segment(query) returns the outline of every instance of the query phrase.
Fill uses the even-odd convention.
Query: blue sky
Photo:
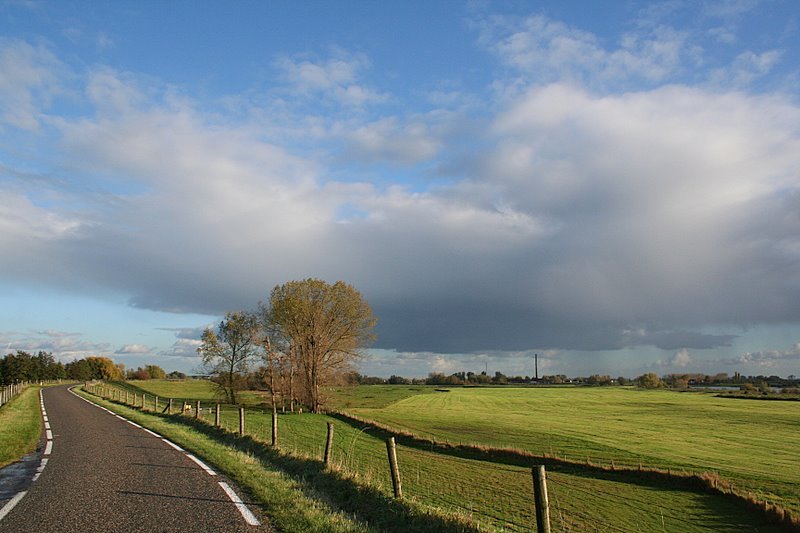
[[[378,341],[359,365],[364,374],[422,376],[433,371],[489,370],[530,376],[534,352],[540,354],[540,373],[637,375],[649,371],[800,375],[800,8],[792,1],[735,0],[724,2],[61,2],[0,1],[0,292],[0,339],[6,351],[46,349],[65,361],[89,355],[107,355],[131,368],[153,362],[169,370],[193,371],[200,332],[228,310],[253,308],[278,283],[309,277],[348,281],[362,291],[379,316]]]

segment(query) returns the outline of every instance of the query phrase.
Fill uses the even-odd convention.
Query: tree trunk
[[[293,379],[294,373],[294,367],[293,363],[290,358],[289,365],[289,388],[290,408],[290,412],[294,414],[295,408],[295,399]]]
[[[272,356],[270,353],[268,362],[269,368],[270,389],[271,399],[271,403],[273,411],[274,412],[276,408],[275,382],[274,377],[274,368]]]

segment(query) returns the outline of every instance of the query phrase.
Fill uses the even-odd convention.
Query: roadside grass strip
[[[38,387],[31,386],[0,409],[0,468],[21,459],[25,455],[35,451],[42,431],[42,399],[37,395]]]
[[[11,401],[0,415],[0,466],[12,463],[34,450],[41,434],[42,422],[46,430],[46,444],[39,464],[30,482],[36,482],[46,467],[48,460],[53,448],[53,437],[48,418],[41,389],[38,389],[39,409],[36,409],[36,387],[30,387],[19,396]],[[19,492],[4,504],[0,509],[0,522],[22,500],[27,493],[27,489]]]

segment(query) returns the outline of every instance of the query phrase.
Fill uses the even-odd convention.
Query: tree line
[[[5,385],[24,382],[46,381],[63,379],[67,377],[65,366],[60,362],[56,361],[51,352],[40,351],[35,355],[21,350],[14,352],[0,358],[0,384]]]
[[[323,386],[339,378],[350,369],[351,363],[361,355],[361,349],[374,340],[373,328],[376,323],[371,307],[355,288],[342,281],[330,284],[317,278],[293,281],[274,287],[267,303],[261,302],[255,310],[228,312],[215,329],[209,328],[203,332],[198,352],[202,357],[204,368],[229,403],[237,403],[237,392],[253,386],[253,366],[258,367],[255,373],[259,385],[269,391],[273,410],[280,404],[287,405],[293,411],[297,402],[304,404],[313,412],[321,412],[324,403]]]
[[[125,365],[116,363],[109,358],[100,356],[91,356],[66,363],[58,362],[51,352],[40,351],[35,355],[22,350],[18,350],[0,358],[0,385],[6,385],[14,383],[62,380],[87,381],[96,380],[150,379],[179,378],[186,378],[185,374],[178,372],[167,373],[157,365],[148,365],[134,369],[126,369]]]

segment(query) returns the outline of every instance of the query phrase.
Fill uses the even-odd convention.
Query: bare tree
[[[301,375],[305,398],[312,412],[319,412],[322,406],[321,385],[338,372],[347,368],[350,362],[361,355],[360,350],[375,338],[372,331],[376,321],[371,308],[356,289],[341,281],[332,284],[316,279],[308,279],[301,281],[293,281],[273,288],[268,306],[261,304],[261,314],[266,328],[286,345],[285,353],[289,354]]]
[[[203,360],[203,364],[225,396],[229,403],[236,403],[236,391],[241,390],[245,385],[245,376],[249,370],[249,366],[258,351],[259,327],[257,317],[254,313],[242,312],[228,312],[224,320],[218,325],[216,334],[212,329],[206,329],[203,333],[201,346],[197,349]]]

